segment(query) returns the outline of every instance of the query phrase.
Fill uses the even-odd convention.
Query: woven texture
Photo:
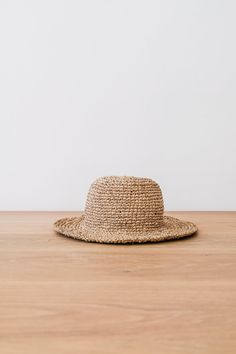
[[[162,193],[158,184],[152,180],[147,178],[125,177],[103,177],[96,180],[91,186],[88,195],[84,214],[80,217],[64,218],[57,221],[54,225],[54,229],[61,234],[74,238],[92,242],[109,243],[132,243],[155,242],[172,239],[176,239],[191,235],[198,230],[194,223],[181,221],[175,218],[164,216],[164,207]]]

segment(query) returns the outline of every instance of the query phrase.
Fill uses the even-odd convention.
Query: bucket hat
[[[79,216],[60,219],[54,223],[54,230],[59,233],[69,237],[89,242],[110,243],[135,243],[156,242],[174,239],[179,239],[194,234],[197,230],[196,225],[191,222],[186,221],[182,221],[173,217],[164,215],[164,204],[161,190],[158,184],[154,181],[148,178],[131,177],[123,176],[109,176],[99,178],[93,182],[89,190],[84,213]]]

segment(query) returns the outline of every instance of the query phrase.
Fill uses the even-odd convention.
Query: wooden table
[[[76,213],[16,212],[2,212],[0,216],[0,354],[68,354],[75,353],[88,354],[141,353],[154,354],[236,353],[236,212],[179,212],[168,214],[195,222],[200,230],[197,236],[181,240],[152,244],[125,246],[104,245],[80,242],[57,235],[52,231],[52,222],[63,215],[76,215]]]

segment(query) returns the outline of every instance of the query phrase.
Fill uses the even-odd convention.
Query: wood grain
[[[154,354],[236,353],[236,212],[179,212],[167,214],[195,222],[199,227],[198,235],[177,241],[140,245],[104,245],[80,242],[57,235],[52,231],[52,222],[64,215],[75,215],[79,213],[45,212],[1,212],[0,217],[0,354],[66,354],[77,353],[88,354],[143,353]]]

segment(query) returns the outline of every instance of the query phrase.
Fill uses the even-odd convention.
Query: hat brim
[[[192,235],[197,231],[197,227],[194,223],[180,220],[176,218],[168,216],[164,216],[164,220],[163,225],[153,230],[149,230],[140,232],[128,232],[124,230],[112,231],[102,229],[90,231],[84,230],[83,223],[84,215],[82,215],[77,217],[65,218],[59,220],[54,223],[54,230],[62,235],[76,239],[89,242],[108,243],[118,244],[135,243],[158,242],[169,240],[178,239]]]

